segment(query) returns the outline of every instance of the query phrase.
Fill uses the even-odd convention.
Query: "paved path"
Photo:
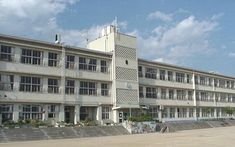
[[[215,128],[196,130],[191,130],[172,133],[162,134],[155,133],[149,134],[132,135],[116,136],[103,137],[89,138],[71,139],[55,140],[33,141],[26,142],[22,142],[6,143],[0,144],[0,147],[159,147],[216,147],[235,147],[235,127],[225,127],[221,128]]]

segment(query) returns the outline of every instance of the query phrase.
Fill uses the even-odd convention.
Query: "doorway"
[[[75,111],[74,113],[75,109],[75,106],[65,106],[64,110],[65,108],[64,113],[65,111],[65,122],[68,123],[74,123],[74,119]]]

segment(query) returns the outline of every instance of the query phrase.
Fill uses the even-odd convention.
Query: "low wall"
[[[147,133],[156,132],[156,126],[157,126],[156,122],[152,121],[148,122],[150,121],[142,122],[138,122],[126,121],[122,123],[122,125],[125,126],[123,127],[127,129],[129,133],[133,134],[142,133]]]

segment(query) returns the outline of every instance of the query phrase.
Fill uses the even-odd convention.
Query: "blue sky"
[[[224,1],[218,0],[132,0],[0,0],[0,33],[26,37],[53,42],[55,33],[61,33],[63,41],[67,44],[82,47],[86,47],[86,38],[92,40],[98,37],[102,28],[114,22],[115,17],[117,17],[119,27],[121,32],[136,36],[138,39],[138,47],[139,57],[151,60],[160,61],[207,71],[213,71],[231,76],[235,76],[235,19],[235,0],[229,0]]]

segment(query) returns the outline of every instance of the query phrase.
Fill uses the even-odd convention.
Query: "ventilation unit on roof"
[[[60,34],[56,34],[55,37],[55,42],[56,44],[60,44],[61,42],[61,35]]]

